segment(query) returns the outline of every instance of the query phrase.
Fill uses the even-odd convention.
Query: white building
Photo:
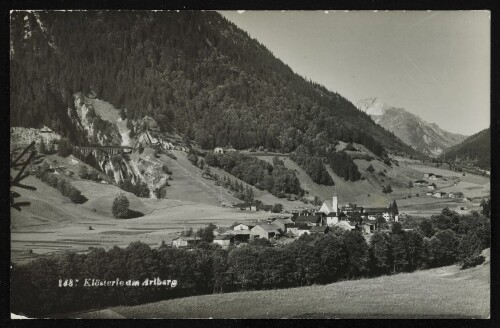
[[[327,203],[328,202],[323,202],[322,206],[321,207],[318,212],[321,213],[323,213],[327,215],[331,213],[332,212],[337,213],[339,212],[338,205],[338,198],[337,196],[333,196],[332,199],[332,204],[331,208]]]

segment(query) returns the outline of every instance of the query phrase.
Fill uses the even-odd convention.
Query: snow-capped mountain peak
[[[437,124],[426,122],[418,116],[407,111],[401,108],[396,108],[387,104],[375,97],[363,99],[357,102],[356,107],[371,116],[375,122],[393,133],[404,142],[415,149],[431,156],[438,156],[445,149],[463,141],[467,137],[442,130]]]

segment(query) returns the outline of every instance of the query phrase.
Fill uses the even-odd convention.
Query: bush
[[[121,194],[115,198],[112,205],[112,212],[114,217],[118,219],[122,219],[127,217],[129,213],[129,202],[127,198],[122,194]]]

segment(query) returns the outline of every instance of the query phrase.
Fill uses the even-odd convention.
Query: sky
[[[340,94],[354,103],[363,98],[376,97],[391,106],[403,108],[430,123],[436,123],[447,131],[468,135],[476,133],[490,126],[490,12],[484,11],[323,11],[221,11],[223,15],[260,42],[297,73]]]

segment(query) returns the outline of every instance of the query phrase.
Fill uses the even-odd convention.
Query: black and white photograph
[[[10,319],[490,319],[491,175],[491,11],[485,10],[66,10],[15,9],[9,13],[9,50],[10,184]]]

